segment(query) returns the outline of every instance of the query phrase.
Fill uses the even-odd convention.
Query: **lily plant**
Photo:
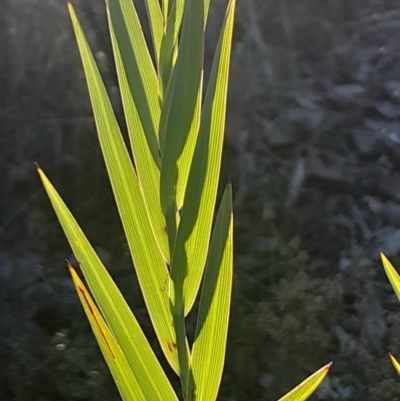
[[[220,203],[216,205],[220,174],[235,5],[235,0],[229,0],[206,89],[203,92],[204,34],[211,0],[145,0],[151,39],[148,46],[134,3],[130,0],[106,0],[108,24],[128,135],[128,144],[123,138],[104,84],[73,6],[68,6],[85,74],[102,152],[132,260],[148,312],[161,349],[171,369],[180,378],[181,388],[179,392],[173,387],[130,308],[74,217],[43,171],[38,166],[38,172],[77,261],[84,279],[80,278],[77,271],[67,263],[78,294],[101,350],[123,400],[166,401],[178,399],[208,401],[217,399],[225,360],[233,275],[233,230],[232,191],[230,183],[226,184]],[[281,401],[302,401],[312,394],[328,372],[330,364],[322,368],[281,399]],[[185,321],[197,301],[197,322],[194,341],[188,342]]]

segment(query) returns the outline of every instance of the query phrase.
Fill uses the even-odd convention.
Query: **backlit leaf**
[[[309,398],[314,392],[324,379],[326,376],[332,364],[333,363],[329,363],[313,374],[288,393],[278,400],[281,401],[303,401]]]

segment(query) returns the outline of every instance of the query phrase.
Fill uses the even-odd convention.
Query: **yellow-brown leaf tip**
[[[43,173],[43,172],[38,163],[35,162],[36,169],[39,175],[42,175]]]
[[[75,270],[71,263],[70,264],[69,260],[66,260],[67,264],[67,266],[69,270],[71,273],[72,275],[72,272],[75,272]]]

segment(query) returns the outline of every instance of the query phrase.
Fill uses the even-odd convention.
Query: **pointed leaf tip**
[[[70,260],[66,260],[67,264],[67,266],[72,276],[72,274],[77,274],[75,269],[69,261]]]
[[[395,268],[391,263],[387,257],[382,253],[381,254],[381,258],[384,269],[390,283],[398,299],[400,300],[400,278],[399,274]]]
[[[391,263],[384,253],[381,250],[380,253],[381,260],[384,265],[387,264],[391,265]]]
[[[280,397],[279,401],[304,401],[310,397],[318,387],[327,375],[330,368],[332,365],[332,361],[321,368],[302,382],[292,390],[281,398]]]
[[[394,367],[398,374],[400,374],[400,364],[394,356],[389,352],[389,356],[392,363]]]

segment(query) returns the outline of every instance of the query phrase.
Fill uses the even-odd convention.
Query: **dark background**
[[[313,400],[392,401],[400,398],[400,382],[386,354],[389,350],[400,358],[400,306],[385,276],[378,256],[381,250],[400,267],[400,10],[398,0],[238,0],[231,71],[230,92],[222,183],[231,175],[234,187],[235,227],[235,278],[227,361],[219,400],[276,400],[308,375],[332,360],[335,365]],[[112,273],[156,347],[155,341],[132,269],[99,150],[83,74],[64,0],[1,0],[0,13],[0,401],[94,401],[119,399],[84,315],[67,272],[65,258],[73,258],[36,173],[34,162],[38,162],[55,184]],[[120,108],[102,0],[78,0],[73,2],[86,31],[117,112]],[[206,62],[210,63],[226,1],[213,0],[207,38]]]

